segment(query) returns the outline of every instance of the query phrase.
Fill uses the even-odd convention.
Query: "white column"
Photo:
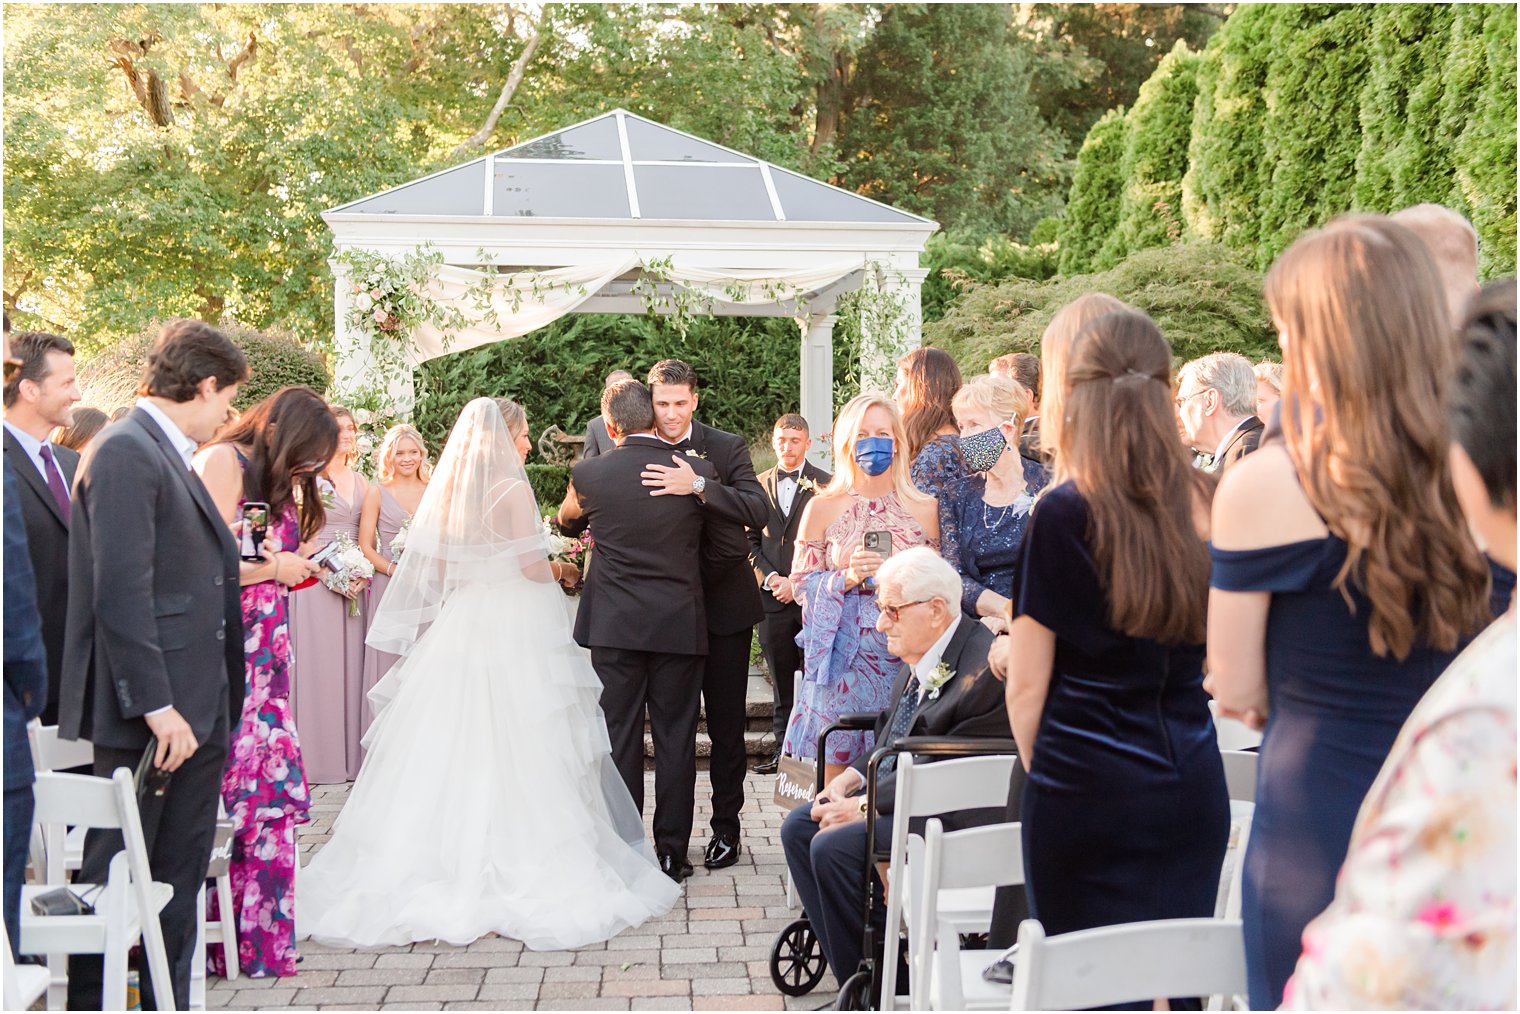
[[[861,390],[891,393],[898,358],[921,344],[921,287],[928,270],[916,268],[899,268],[886,264],[876,264],[865,273],[861,319]]]
[[[832,468],[831,444],[825,437],[832,432],[833,420],[833,357],[832,338],[836,316],[826,314],[799,318],[802,334],[800,372],[801,414],[807,419],[812,437],[807,458],[819,467]]]
[[[329,263],[334,279],[333,398],[352,400],[370,395],[380,395],[399,418],[409,419],[416,403],[412,372],[407,369],[390,378],[381,377],[375,369],[367,335],[351,331],[346,324],[352,303],[353,292],[347,266],[331,259]]]

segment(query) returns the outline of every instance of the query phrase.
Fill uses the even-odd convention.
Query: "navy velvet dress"
[[[1113,630],[1108,621],[1108,600],[1090,551],[1088,505],[1071,481],[1046,492],[1036,505],[1023,543],[1015,610],[1056,632],[1054,667],[1021,806],[1027,884],[1031,911],[1049,935],[1132,921],[1213,916],[1229,828],[1229,801],[1201,672],[1203,645],[1168,646]]]
[[[1023,495],[1005,507],[989,507],[984,501],[986,482],[984,473],[975,473],[945,485],[939,497],[941,554],[960,574],[963,588],[962,609],[967,616],[977,618],[977,603],[983,591],[990,590],[1007,598],[1012,597],[1018,555],[1035,497],[1048,482],[1049,472],[1041,463],[1020,457],[1025,485],[1031,495]]]
[[[1266,640],[1269,717],[1260,751],[1255,816],[1244,862],[1242,902],[1251,1009],[1277,1009],[1301,951],[1301,932],[1333,899],[1335,877],[1345,857],[1356,815],[1406,718],[1459,651],[1437,651],[1419,643],[1405,660],[1373,655],[1366,628],[1371,604],[1351,583],[1351,606],[1331,584],[1346,558],[1347,543],[1333,536],[1243,552],[1213,549],[1212,587],[1226,591],[1271,593]],[[1514,576],[1494,568],[1494,595],[1507,603]]]

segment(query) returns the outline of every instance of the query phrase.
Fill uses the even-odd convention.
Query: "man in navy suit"
[[[801,415],[790,413],[779,417],[773,429],[772,445],[778,456],[778,464],[758,477],[768,500],[765,526],[749,528],[750,560],[761,594],[764,616],[759,627],[759,640],[771,677],[773,696],[773,727],[776,743],[773,755],[750,769],[759,774],[776,774],[780,752],[793,703],[795,674],[802,664],[796,640],[802,626],[802,617],[790,576],[796,535],[803,510],[816,491],[827,485],[833,476],[805,460],[810,441],[808,422]]]
[[[33,792],[34,772],[25,725],[40,714],[47,700],[48,680],[46,658],[36,600],[36,588],[21,507],[19,486],[9,461],[4,463],[3,617],[4,621],[4,811],[3,860],[4,922],[14,957],[19,943],[19,904],[34,808]],[[6,382],[20,365],[10,358],[8,340],[4,351]],[[5,332],[9,331],[9,317],[5,318]]]

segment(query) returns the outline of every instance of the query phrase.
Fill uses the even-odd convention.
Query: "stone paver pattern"
[[[710,872],[701,866],[701,851],[707,841],[710,791],[707,771],[700,771],[697,789],[698,809],[690,857],[696,870],[672,912],[605,942],[571,951],[534,952],[512,939],[489,936],[464,947],[432,942],[379,950],[343,950],[301,940],[299,974],[290,978],[208,980],[207,1009],[439,1010],[813,1010],[833,997],[831,976],[808,996],[789,1000],[773,987],[768,966],[770,948],[780,930],[802,913],[787,908],[784,858],[778,832],[783,813],[772,802],[772,777],[748,776],[742,856],[734,867]],[[303,864],[328,840],[349,788],[345,785],[313,786],[312,820],[297,833]],[[654,775],[647,773],[646,797],[652,809]]]

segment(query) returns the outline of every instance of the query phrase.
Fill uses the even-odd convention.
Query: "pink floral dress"
[[[239,964],[243,973],[253,977],[296,975],[294,881],[297,862],[295,827],[309,819],[309,794],[289,699],[291,656],[285,586],[271,580],[242,587],[241,596],[245,649],[246,688],[240,724],[234,734],[222,783],[222,799],[236,826],[230,869],[233,903],[236,913]],[[268,535],[283,550],[294,550],[299,543],[299,526],[294,506],[288,506]],[[213,974],[226,975],[221,945],[208,946],[208,966]],[[216,896],[209,894],[212,918],[216,917]]]

